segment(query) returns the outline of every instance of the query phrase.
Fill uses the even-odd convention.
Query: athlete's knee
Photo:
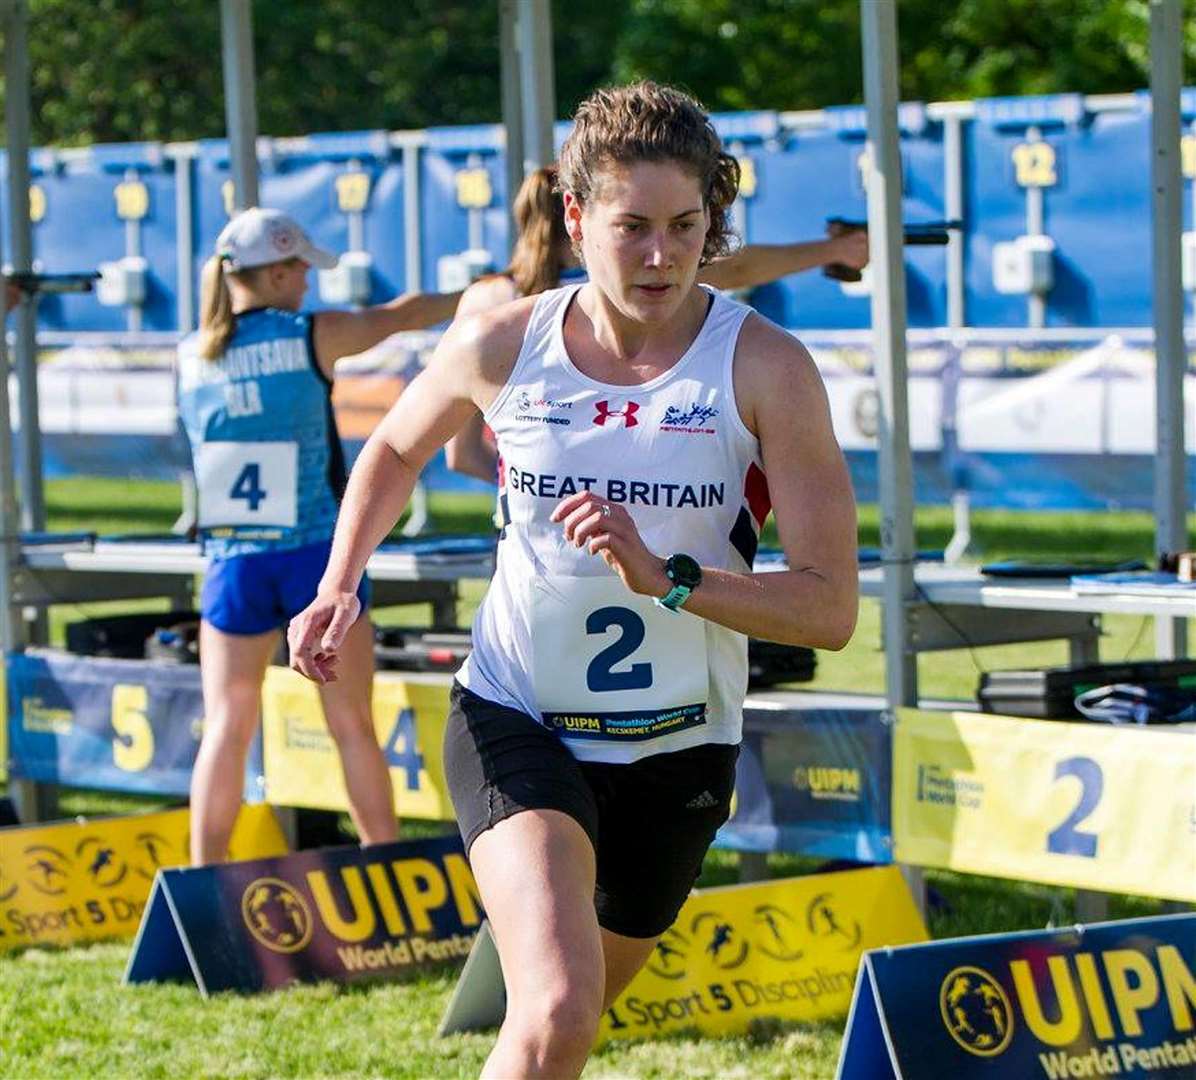
[[[602,996],[601,987],[577,980],[570,980],[560,986],[535,995],[534,999],[523,1002],[511,1002],[509,1016],[514,1025],[514,1033],[528,1055],[544,1064],[571,1059],[588,1052],[597,1034],[601,1014]]]
[[[257,730],[260,714],[260,691],[249,688],[243,690],[235,687],[226,690],[217,701],[206,702],[203,724],[203,737],[207,740],[248,744]]]
[[[367,702],[348,704],[341,703],[333,707],[325,705],[325,718],[330,733],[336,741],[355,741],[367,737],[374,740],[375,736],[372,712]]]

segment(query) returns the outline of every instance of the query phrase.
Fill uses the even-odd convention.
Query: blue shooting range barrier
[[[1144,92],[1109,101],[1074,94],[978,100],[962,127],[966,324],[975,327],[1027,327],[1026,297],[997,294],[992,281],[992,246],[1027,232],[1027,192],[1037,188],[1042,195],[1044,232],[1056,241],[1055,286],[1047,296],[1046,326],[1149,326],[1149,96]],[[150,291],[141,329],[170,330],[178,327],[176,245],[181,226],[192,248],[195,276],[227,217],[228,146],[224,140],[202,140],[187,157],[176,148],[150,142],[33,153],[35,255],[47,271],[88,268],[127,255],[127,224],[137,222],[142,253],[150,263]],[[765,243],[817,238],[831,215],[864,220],[867,208],[859,164],[865,141],[865,110],[854,106],[791,114],[764,111],[714,115],[714,122],[727,147],[745,162],[747,181],[738,211],[746,240]],[[261,141],[261,200],[291,212],[321,244],[339,252],[350,248],[349,215],[362,214],[364,248],[373,256],[372,299],[381,300],[409,287],[401,141],[383,131],[316,134]],[[495,124],[430,129],[417,135],[421,287],[435,288],[438,259],[480,246],[498,269],[505,264],[510,243],[501,128]],[[945,217],[944,121],[921,103],[905,103],[899,111],[905,221],[918,224]],[[753,300],[761,311],[785,326],[808,329],[863,329],[870,319],[867,297],[846,295],[838,283],[815,273],[792,277],[756,290]],[[946,325],[946,256],[942,247],[914,247],[906,252],[910,326]],[[125,312],[100,306],[93,296],[44,299],[39,323],[44,330],[125,330]],[[191,221],[175,220],[176,160],[194,182]],[[1181,102],[1185,136],[1196,139],[1196,91],[1187,90]],[[557,123],[554,140],[561,144],[570,125]],[[118,185],[143,184],[143,194],[128,188],[118,201]],[[1191,198],[1184,198],[1186,228],[1191,228]],[[344,179],[360,172],[367,182]]]
[[[39,150],[30,155],[34,258],[46,272],[95,270],[101,262],[112,262],[132,254],[147,259],[146,300],[141,309],[141,331],[170,331],[178,327],[176,250],[177,232],[174,162],[159,143],[101,145],[64,151]],[[94,293],[44,296],[39,305],[39,325],[49,330],[124,331],[130,329],[126,309],[101,305]]]
[[[420,179],[422,242],[422,279],[425,289],[436,289],[438,259],[480,247],[490,252],[494,269],[505,267],[510,241],[506,204],[507,198],[500,125],[477,125],[460,127],[433,128],[426,131],[426,142],[420,156]]]

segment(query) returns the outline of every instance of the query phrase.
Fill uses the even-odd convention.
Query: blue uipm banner
[[[198,747],[204,711],[199,665],[76,656],[47,650],[29,654],[10,652],[6,657],[9,755],[12,775],[45,783],[136,793],[187,796]],[[263,799],[261,736],[254,737],[246,771],[244,792],[247,802],[259,802]]]
[[[891,817],[892,730],[881,709],[814,707],[819,695],[806,695],[812,704],[791,708],[769,707],[765,693],[745,705],[743,737],[737,768],[735,814],[718,832],[717,846],[742,851],[783,851],[876,864],[892,862]]]
[[[158,872],[122,982],[194,981],[203,996],[226,990],[254,992],[301,982],[397,978],[413,970],[467,957],[484,915],[459,835],[360,847],[354,845],[303,852],[284,857]]]
[[[1196,914],[1181,914],[1071,928],[959,939],[868,952],[862,957],[836,1080],[925,1080],[954,1079],[1062,1080],[1074,1077],[1132,1077],[1189,1080],[1196,1075]]]

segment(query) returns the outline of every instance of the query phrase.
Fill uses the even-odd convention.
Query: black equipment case
[[[1056,719],[1083,719],[1073,703],[1077,695],[1093,688],[1118,683],[1196,690],[1196,659],[1180,659],[1109,663],[1072,667],[984,672],[981,676],[977,696],[981,709],[985,712],[1033,718]]]

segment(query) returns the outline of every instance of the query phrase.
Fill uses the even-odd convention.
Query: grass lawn
[[[177,986],[118,987],[129,945],[116,943],[59,951],[32,950],[0,959],[0,1076],[157,1077],[389,1076],[440,1077],[476,1075],[489,1049],[490,1035],[435,1039],[434,1030],[454,982],[455,972],[369,988],[306,987],[253,997],[222,995],[204,1003],[193,988]],[[586,1077],[831,1077],[837,1060],[841,1024],[767,1025],[740,1039],[678,1038],[657,1042],[612,1045],[593,1056]],[[977,512],[973,522],[976,551],[985,558],[1090,556],[1148,557],[1152,547],[1152,521],[1144,514],[1071,515]],[[1074,920],[1071,891],[940,872],[927,872],[937,900],[929,917],[935,937],[1039,927]],[[119,532],[168,530],[180,510],[175,485],[87,480],[54,481],[47,486],[50,528]],[[978,669],[1065,662],[1065,646],[1061,643],[933,654],[921,660],[922,688],[931,695],[971,698]],[[884,684],[877,604],[865,601],[856,638],[843,652],[821,655],[816,687],[878,692]],[[487,527],[488,506],[485,498],[435,495],[431,507],[438,530],[477,531]],[[1143,619],[1107,618],[1104,654],[1111,658],[1151,655],[1154,632]],[[916,520],[920,547],[942,547],[951,531],[949,510],[925,509]],[[68,814],[132,808],[139,801],[75,792],[63,800]],[[707,859],[701,885],[721,884],[735,879],[736,856],[714,851]],[[1161,908],[1155,901],[1114,897],[1112,917],[1154,914]],[[769,856],[769,870],[775,877],[807,872],[816,864],[790,856]],[[55,608],[51,634],[60,641],[63,624],[111,605]],[[878,544],[877,514],[865,507],[861,516],[861,544]],[[463,589],[463,619],[481,596],[478,582]],[[423,613],[393,608],[382,621],[413,622]]]

